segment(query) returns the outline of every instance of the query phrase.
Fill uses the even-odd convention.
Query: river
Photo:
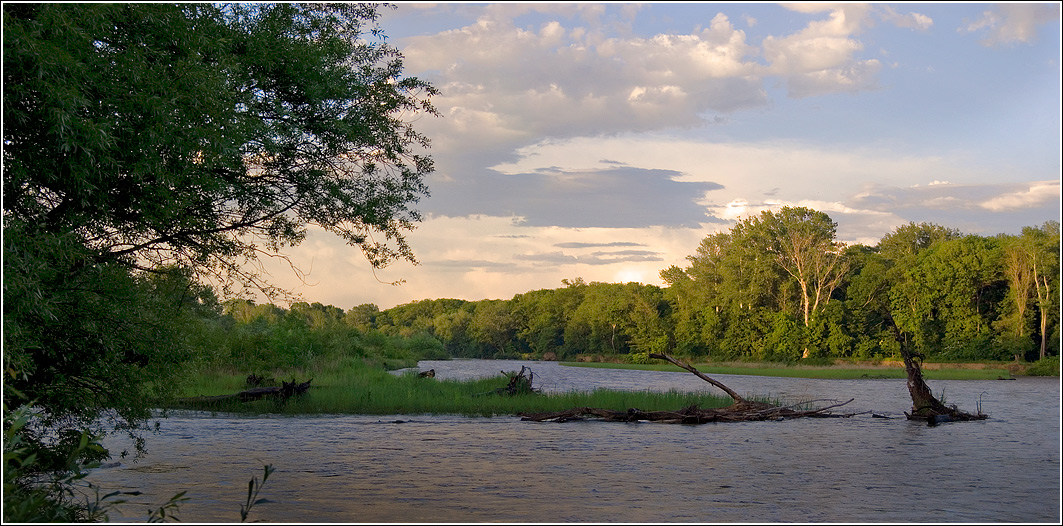
[[[184,522],[238,522],[250,477],[261,476],[264,463],[276,466],[260,495],[270,501],[254,507],[248,520],[275,522],[636,522],[1061,522],[1060,378],[1022,378],[1012,381],[927,381],[935,394],[967,411],[983,410],[990,419],[930,426],[905,420],[903,412],[911,407],[904,380],[816,380],[720,374],[712,376],[743,395],[771,396],[786,402],[856,399],[835,412],[872,412],[896,418],[872,418],[869,413],[846,418],[709,424],[693,426],[646,423],[523,422],[517,417],[473,418],[429,415],[239,416],[188,412],[162,419],[161,432],[147,437],[148,454],[137,461],[124,459],[93,471],[87,479],[105,489],[134,489],[142,492],[110,514],[112,522],[146,521],[147,511],[183,489],[191,499],[177,513]],[[714,390],[712,386],[686,372],[657,372],[569,367],[550,362],[457,360],[421,362],[420,370],[436,369],[437,378],[468,378],[531,367],[544,391],[587,389]],[[104,442],[117,450],[124,446],[117,437]]]

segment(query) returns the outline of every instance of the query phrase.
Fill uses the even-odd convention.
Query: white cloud
[[[1060,181],[1046,181],[1042,182],[1031,183],[1028,188],[1008,191],[1000,195],[980,203],[981,208],[995,212],[1007,212],[1035,207],[1043,206],[1051,202],[1058,202],[1060,198]]]
[[[980,42],[986,46],[992,46],[1022,43],[1031,43],[1036,39],[1038,26],[1060,18],[1060,5],[1055,3],[1003,3],[995,5],[995,10],[987,10],[983,12],[980,18],[967,24],[962,30],[969,32],[980,32],[984,31],[989,34]]]
[[[788,142],[740,143],[711,143],[645,134],[604,138],[579,138],[563,141],[550,141],[519,149],[517,160],[493,167],[503,174],[532,173],[543,167],[570,171],[605,169],[618,164],[645,170],[648,165],[682,174],[674,180],[711,182],[722,186],[692,198],[724,229],[737,219],[786,206],[806,206],[827,212],[839,225],[839,235],[844,241],[874,244],[887,231],[910,220],[926,222],[935,218],[940,224],[976,231],[993,223],[1004,229],[1043,222],[1043,214],[1053,218],[1053,199],[1059,201],[1059,182],[1001,183],[998,169],[973,164],[971,159],[958,155],[916,156],[875,146],[857,150]],[[986,206],[998,207],[992,212],[1004,212],[1007,205],[1014,211],[1014,217],[988,219]]]
[[[869,23],[870,6],[859,4],[784,4],[788,9],[808,13],[830,11],[829,19],[812,21],[802,30],[784,37],[767,36],[762,43],[764,57],[769,63],[768,72],[786,79],[790,96],[798,98],[841,92],[850,92],[876,88],[875,77],[882,64],[875,59],[861,60],[855,58],[856,53],[863,50],[863,43],[851,37]]]
[[[786,195],[790,200],[821,198],[825,195],[852,195],[861,191],[865,183],[872,181],[886,181],[908,185],[944,178],[966,180],[983,175],[980,170],[960,160],[942,156],[915,156],[870,146],[865,149],[833,148],[795,142],[715,143],[664,135],[641,134],[598,138],[576,138],[563,141],[547,141],[517,150],[518,159],[492,167],[503,174],[533,173],[546,167],[574,172],[605,169],[613,165],[601,163],[600,159],[642,169],[670,170],[680,174],[674,180],[688,182],[712,182],[724,187],[707,193],[705,203],[723,206],[735,199],[742,199],[749,203],[762,203],[765,195]]]
[[[716,14],[708,27],[690,35],[658,35],[648,38],[605,36],[597,27],[570,27],[562,20],[552,20],[536,28],[521,28],[499,14],[522,10],[515,8],[499,8],[460,29],[407,39],[402,46],[407,70],[427,78],[443,90],[434,101],[446,118],[425,124],[426,134],[442,138],[443,147],[482,142],[499,145],[545,135],[563,137],[701,125],[701,113],[709,110],[726,111],[762,105],[768,100],[757,73],[762,67],[751,59],[757,51],[746,43],[744,31],[735,29],[725,14]]]
[[[918,13],[912,12],[905,14],[899,13],[890,6],[885,5],[880,7],[879,16],[881,19],[898,27],[923,31],[929,30],[933,25],[933,20],[928,16]]]

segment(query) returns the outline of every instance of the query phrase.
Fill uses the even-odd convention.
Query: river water
[[[903,380],[812,380],[720,374],[713,377],[743,395],[768,396],[790,403],[822,399],[854,401],[834,412],[871,412],[896,418],[873,418],[869,413],[846,418],[708,424],[692,426],[647,423],[523,422],[517,417],[474,418],[420,415],[368,416],[242,416],[183,413],[162,420],[161,432],[147,438],[148,455],[136,461],[126,459],[94,471],[87,480],[106,489],[134,489],[143,492],[111,513],[111,521],[145,521],[148,511],[183,489],[191,499],[177,513],[184,522],[238,522],[250,477],[261,476],[264,463],[276,466],[260,495],[270,501],[254,507],[248,520],[276,522],[539,522],[1031,522],[1060,523],[1060,379],[1023,377],[1013,381],[927,381],[935,394],[967,411],[981,410],[991,416],[986,421],[947,423],[932,427],[903,419],[911,403]],[[530,366],[544,392],[582,389],[715,390],[688,372],[658,372],[568,367],[551,362],[456,360],[421,362],[420,370],[436,369],[437,378],[465,378],[494,375]],[[116,438],[104,443],[119,450],[123,447]]]

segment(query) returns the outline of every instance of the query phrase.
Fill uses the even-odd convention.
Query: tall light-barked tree
[[[1021,343],[1027,339],[1028,310],[1032,305],[1037,311],[1037,325],[1039,336],[1039,357],[1044,358],[1048,353],[1048,341],[1051,324],[1058,321],[1059,313],[1059,222],[1049,221],[1040,227],[1024,227],[1020,236],[1002,236],[1003,270],[1009,285],[1008,297],[1013,305],[1008,323],[1013,334]]]
[[[756,244],[773,259],[775,263],[796,281],[800,289],[801,313],[806,328],[811,325],[813,317],[825,307],[833,292],[837,288],[848,271],[848,264],[843,255],[845,245],[835,240],[837,224],[825,213],[803,207],[784,207],[778,212],[765,211],[748,220]]]
[[[711,234],[703,239],[695,254],[687,258],[691,265],[684,270],[674,266],[661,272],[661,276],[670,286],[669,295],[675,298],[678,314],[687,338],[699,339],[705,348],[713,348],[714,340],[727,339],[729,345],[744,353],[755,352],[755,343],[763,340],[762,330],[755,326],[791,316],[800,327],[809,328],[828,303],[833,292],[847,275],[849,265],[844,255],[845,246],[835,240],[837,225],[824,213],[806,208],[784,207],[778,212],[767,211],[741,220],[728,231]],[[706,323],[724,330],[708,334]],[[698,337],[697,325],[703,326]]]
[[[1056,221],[1048,221],[1040,228],[1025,227],[1022,233],[1031,254],[1033,280],[1039,315],[1040,338],[1039,357],[1044,359],[1048,352],[1049,325],[1055,323],[1058,329],[1060,314],[1060,223]]]

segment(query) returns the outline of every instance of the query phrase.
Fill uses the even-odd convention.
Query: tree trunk
[[[1049,293],[1049,285],[1047,280],[1047,276],[1043,276],[1045,294],[1042,300],[1040,284],[1036,284],[1037,289],[1038,301],[1040,316],[1040,329],[1041,334],[1040,351],[1039,357],[1042,359],[1046,357],[1047,339],[1047,333],[1048,311],[1045,306]]]
[[[907,386],[913,402],[912,413],[905,413],[909,420],[926,420],[930,426],[942,422],[976,420],[986,419],[988,416],[982,413],[971,414],[960,410],[955,406],[947,406],[935,397],[923,378],[920,365],[921,357],[910,351],[906,341],[901,341],[901,351],[907,374]]]
[[[912,412],[908,417],[917,416],[926,417],[931,415],[947,413],[951,410],[936,398],[922,376],[919,358],[909,351],[906,345],[902,343],[901,351],[907,375],[907,386],[913,403]]]

